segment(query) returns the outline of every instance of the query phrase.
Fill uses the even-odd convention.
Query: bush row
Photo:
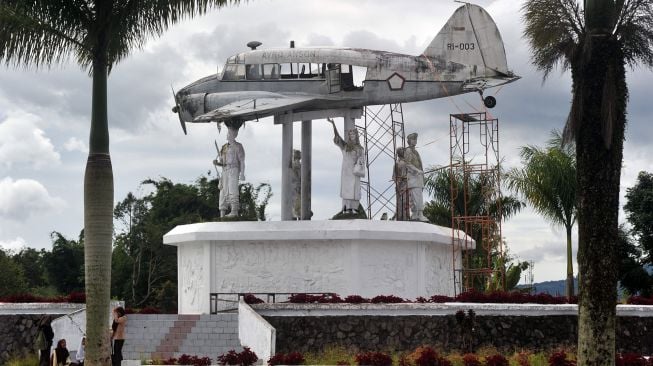
[[[367,298],[357,295],[350,295],[344,298],[332,293],[327,293],[319,295],[303,294],[294,294],[289,297],[288,302],[293,303],[352,303],[356,304],[365,303],[437,303],[454,302],[477,303],[511,303],[522,304],[526,303],[547,304],[573,304],[577,303],[577,298],[572,296],[571,300],[561,296],[554,296],[544,293],[536,294],[532,294],[517,292],[505,292],[501,291],[485,293],[477,291],[468,291],[460,294],[454,297],[439,295],[434,295],[429,298],[419,297],[414,300],[405,299],[392,295],[381,295],[371,298]],[[249,304],[254,304],[263,303],[263,300],[251,294],[247,294],[243,300]],[[653,298],[651,301],[653,305]]]
[[[81,292],[73,292],[66,296],[48,297],[36,296],[29,294],[19,294],[11,295],[0,297],[0,303],[86,303],[86,298],[85,293]]]
[[[427,346],[422,346],[409,353],[400,354],[395,363],[391,354],[371,351],[359,353],[354,356],[355,364],[361,366],[391,366],[395,364],[399,366],[451,366],[455,363],[465,366],[509,366],[511,363],[507,357],[498,353],[482,356],[472,353],[447,357],[442,355],[432,348]],[[233,350],[221,355],[217,358],[219,365],[242,366],[252,366],[258,361],[257,355],[246,346],[240,353]],[[286,353],[278,353],[272,356],[267,362],[268,366],[283,365],[302,365],[306,362],[304,356],[299,352]],[[149,364],[183,365],[203,366],[212,364],[210,358],[186,355],[178,357],[151,363]],[[615,361],[616,366],[653,366],[653,358],[647,360],[642,355],[630,353],[617,355]],[[546,363],[550,366],[577,366],[573,355],[567,354],[564,350],[551,353],[546,358]],[[522,366],[531,366],[531,359],[528,352],[519,352],[512,357],[513,363]],[[350,365],[349,361],[341,360],[336,363],[341,366]]]

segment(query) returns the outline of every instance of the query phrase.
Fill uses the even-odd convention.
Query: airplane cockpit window
[[[228,81],[231,80],[245,80],[245,64],[227,64],[224,69],[222,80]]]
[[[324,78],[324,66],[316,63],[285,63],[280,65],[280,71],[281,69],[280,77],[283,79],[294,79],[299,78],[303,79],[316,78]]]
[[[280,65],[278,64],[264,64],[262,65],[263,71],[263,78],[267,80],[272,79],[279,79],[280,75]]]
[[[253,65],[247,65],[245,66],[246,70],[246,76],[247,80],[261,80],[262,76],[260,71],[261,65],[255,64],[251,64]]]

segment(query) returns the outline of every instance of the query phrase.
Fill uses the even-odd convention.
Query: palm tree
[[[558,132],[554,130],[545,150],[535,146],[525,146],[521,148],[520,154],[524,168],[520,169],[513,168],[507,173],[506,178],[508,187],[524,197],[533,207],[535,211],[554,224],[564,226],[566,230],[567,248],[567,269],[566,292],[567,298],[574,295],[573,261],[572,254],[572,228],[576,221],[576,162],[572,144],[563,144],[561,136]]]
[[[424,213],[430,223],[446,227],[453,227],[452,215],[463,217],[490,217],[497,221],[504,221],[520,211],[525,204],[513,196],[507,196],[499,197],[496,187],[496,174],[490,173],[465,175],[450,170],[432,169],[432,173],[425,176],[425,188],[433,199],[425,204]],[[462,221],[471,224],[467,232],[474,240],[476,244],[476,249],[474,253],[464,265],[470,269],[492,267],[500,270],[501,278],[505,278],[505,264],[503,258],[497,258],[495,250],[501,239],[490,233],[481,224]],[[466,283],[480,290],[489,290],[503,288],[504,282],[495,279],[497,285],[500,281],[502,286],[492,285],[492,279],[475,276],[470,276],[471,283]],[[452,201],[452,183],[456,192]],[[491,263],[487,262],[491,259]]]
[[[524,205],[519,199],[513,196],[503,196],[500,202],[489,198],[492,194],[488,194],[488,187],[493,187],[491,174],[475,174],[467,177],[467,208],[465,202],[463,194],[457,194],[453,203],[453,211],[456,215],[469,216],[487,215],[497,219],[501,217],[504,221],[519,212]],[[432,196],[432,200],[425,204],[425,214],[431,223],[442,226],[451,227],[452,221],[452,196],[451,185],[453,173],[445,169],[432,169],[433,172],[425,177],[425,190]],[[454,185],[461,190],[465,184],[463,176],[453,176]]]
[[[583,8],[576,0],[528,0],[522,7],[525,23],[524,37],[529,41],[532,51],[532,63],[547,76],[556,66],[572,72],[572,98],[571,109],[563,136],[576,144],[579,245],[578,257],[579,271],[579,320],[578,359],[579,365],[612,365],[615,357],[615,336],[617,273],[618,264],[617,257],[619,192],[628,93],[626,79],[626,66],[646,65],[653,66],[653,3],[649,0],[585,0]]]
[[[88,0],[0,0],[0,60],[8,65],[42,67],[67,62],[72,55],[80,66],[88,70],[92,78],[92,108],[89,149],[84,181],[85,276],[87,300],[87,336],[89,340],[86,360],[89,365],[106,365],[109,357],[109,343],[106,329],[109,315],[113,198],[113,177],[109,149],[109,138],[107,108],[107,79],[112,66],[128,56],[132,50],[141,48],[149,37],[159,36],[171,25],[186,17],[204,13],[210,8],[223,6],[228,0],[134,0],[112,1]]]

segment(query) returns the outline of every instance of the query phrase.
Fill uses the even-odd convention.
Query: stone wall
[[[39,326],[57,316],[52,315],[32,314],[22,314],[20,315],[0,315],[0,345],[0,364],[5,364],[10,358],[28,354],[35,352],[34,347],[34,342],[36,338]]]
[[[456,303],[434,304],[278,304],[252,304],[252,308],[276,329],[276,352],[317,352],[329,345],[340,346],[362,350],[383,350],[410,351],[423,344],[449,350],[469,351],[469,347],[463,347],[463,342],[476,348],[483,346],[492,346],[511,353],[516,349],[548,350],[564,346],[574,346],[577,341],[577,305],[499,304],[472,304]],[[617,351],[653,354],[653,339],[650,335],[653,328],[653,306],[617,305]],[[460,311],[467,313],[472,309],[476,314],[473,328],[458,321],[455,314]]]
[[[264,317],[276,330],[276,351],[285,353],[294,351],[305,352],[316,352],[326,345],[336,345],[364,350],[389,350],[408,351],[422,345],[428,345],[444,349],[462,349],[462,338],[464,332],[453,315],[446,316],[336,316]],[[476,325],[471,337],[474,348],[481,346],[492,346],[510,352],[516,349],[549,350],[561,346],[572,346],[576,344],[577,334],[577,316],[558,315],[560,316],[476,316]],[[653,327],[653,317],[619,317],[617,331],[617,349],[622,352],[653,353],[653,339],[650,335],[650,331]]]

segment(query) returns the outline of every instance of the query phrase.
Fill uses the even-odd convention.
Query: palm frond
[[[521,148],[521,156],[524,167],[520,169],[513,168],[507,173],[505,178],[508,188],[525,198],[532,206],[535,211],[549,221],[557,225],[572,226],[576,219],[576,180],[575,157],[572,146],[562,144],[562,138],[558,132],[554,132],[545,149],[532,146],[525,146]]]
[[[649,0],[629,0],[624,3],[621,11],[615,33],[616,38],[621,42],[624,60],[631,68],[640,63],[653,68],[653,3]]]
[[[582,13],[577,2],[573,0],[532,0],[527,2],[522,6],[523,17],[525,24],[524,36],[530,43],[533,63],[538,69],[544,72],[544,80],[555,67],[559,65],[564,71],[570,67],[571,54],[578,44],[584,33],[584,27]]]
[[[90,53],[90,49],[86,47],[83,40],[86,33],[84,27],[89,21],[85,14],[77,9],[71,1],[55,0],[35,0],[29,1],[1,0],[0,5],[0,61],[13,66],[30,66],[41,67],[66,62],[72,54]]]
[[[228,4],[237,4],[240,0],[151,0],[147,1],[139,0],[129,0],[124,2],[118,2],[114,6],[110,20],[112,24],[108,47],[108,61],[110,65],[118,62],[127,57],[132,50],[141,48],[148,39],[160,35],[171,26],[184,19],[204,14],[211,9],[222,7]]]

